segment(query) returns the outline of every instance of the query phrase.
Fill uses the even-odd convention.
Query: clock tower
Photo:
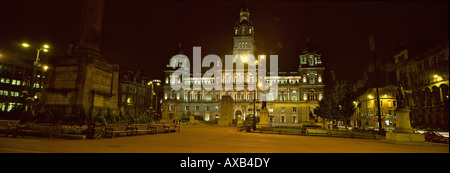
[[[248,8],[244,8],[240,10],[240,15],[239,20],[236,24],[234,28],[234,35],[233,37],[234,41],[233,52],[233,56],[236,57],[235,55],[239,55],[243,56],[254,55],[254,30],[253,25],[249,18],[250,14]],[[233,62],[236,62],[236,59],[234,59]]]

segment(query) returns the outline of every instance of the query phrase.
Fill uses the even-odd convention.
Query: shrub
[[[98,123],[102,125],[106,125],[106,120],[104,116],[100,115],[101,116],[96,116],[95,121],[96,125]]]
[[[86,134],[88,128],[86,127],[88,126],[63,126],[61,132],[64,134]]]

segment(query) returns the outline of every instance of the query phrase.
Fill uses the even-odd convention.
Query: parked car
[[[431,142],[443,142],[448,143],[449,139],[449,138],[444,136],[436,131],[426,131],[425,133],[424,131],[425,139],[426,141]]]

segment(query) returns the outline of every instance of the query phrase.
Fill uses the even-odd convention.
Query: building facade
[[[217,78],[206,79],[206,82],[214,83],[214,80],[222,80],[222,90],[207,90],[203,88],[200,90],[193,90],[192,85],[203,80],[192,77],[188,79],[175,78],[171,74],[180,67],[176,65],[168,65],[165,71],[164,90],[162,109],[162,118],[169,120],[180,119],[184,116],[197,116],[206,121],[216,122],[219,118],[220,102],[222,96],[231,96],[233,103],[233,118],[235,123],[240,120],[244,120],[249,116],[255,114],[258,116],[262,104],[259,100],[258,93],[264,92],[258,86],[256,91],[253,89],[256,84],[264,81],[268,86],[277,85],[279,90],[275,93],[272,92],[266,93],[266,98],[274,101],[268,101],[266,105],[269,112],[269,120],[272,126],[299,126],[303,123],[307,123],[312,117],[309,116],[318,105],[318,101],[323,98],[324,90],[323,72],[325,67],[323,66],[321,56],[317,51],[313,49],[309,41],[307,46],[299,56],[300,62],[298,71],[279,72],[275,76],[266,71],[259,71],[249,67],[255,65],[246,63],[250,54],[255,56],[255,51],[254,47],[255,43],[254,36],[255,31],[249,17],[250,15],[248,9],[241,9],[239,19],[234,28],[233,59],[234,70],[222,68],[222,78]],[[170,85],[172,83],[180,83],[182,82],[189,83],[192,89],[186,90],[182,89],[178,90],[173,90]],[[244,84],[244,89],[239,89],[235,87],[230,90],[226,90],[225,84]],[[236,69],[240,67],[236,63],[244,63],[243,73],[237,73]],[[264,73],[263,78],[258,78],[258,73]],[[254,106],[254,99],[256,99],[256,106]]]
[[[351,125],[354,127],[361,127],[367,129],[378,129],[379,128],[377,113],[378,115],[378,105],[376,97],[376,88],[369,88],[366,92],[362,93],[356,100],[354,103],[355,105],[355,111],[351,119]],[[394,129],[396,122],[396,117],[395,110],[397,106],[397,102],[396,98],[397,94],[397,87],[393,85],[389,85],[381,88],[379,88],[380,105],[380,109],[381,121],[382,128],[389,129]]]
[[[34,103],[38,102],[42,93],[47,74],[48,65],[40,63],[35,66],[32,64],[36,61],[30,58],[26,58],[12,54],[13,53],[2,52],[0,55],[0,111],[8,112],[15,108],[19,106],[26,106],[26,98],[31,97]]]
[[[133,115],[144,114],[150,116],[152,116],[160,114],[160,110],[157,109],[160,108],[160,103],[158,100],[161,98],[159,93],[162,91],[162,87],[160,79],[152,79],[149,77],[142,74],[138,71],[137,72],[129,70],[120,70],[119,81],[119,90],[118,94],[119,100],[118,105],[120,114],[127,115]]]
[[[411,122],[413,127],[421,129],[423,128],[440,129],[448,130],[449,128],[449,70],[449,47],[448,40],[437,42],[406,42],[399,46],[398,53],[394,56],[395,62],[397,82],[402,88],[405,93],[406,102],[411,109]]]

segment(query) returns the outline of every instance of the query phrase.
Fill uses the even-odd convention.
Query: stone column
[[[82,6],[81,21],[79,30],[79,34],[75,52],[74,50],[75,55],[82,56],[94,57],[99,58],[101,57],[100,52],[100,47],[102,27],[105,2],[105,0],[84,0]]]

